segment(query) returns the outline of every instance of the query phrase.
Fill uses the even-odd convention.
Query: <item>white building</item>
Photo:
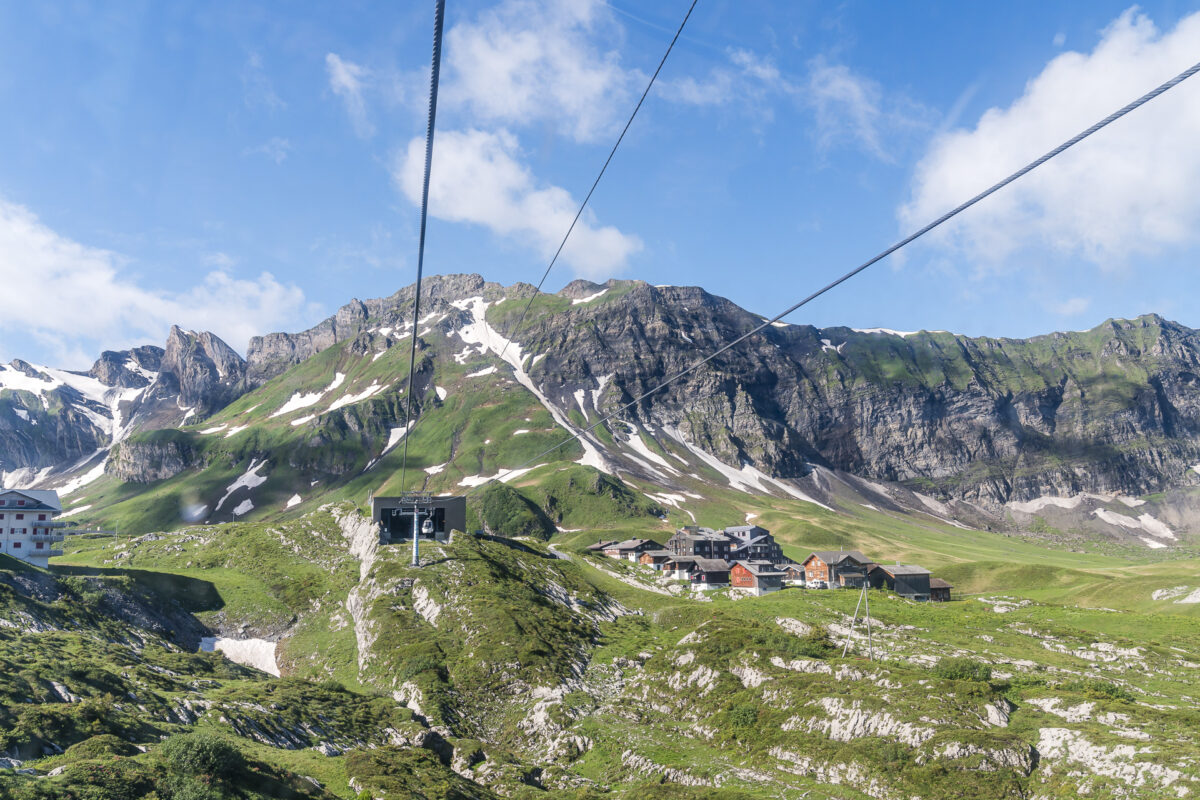
[[[0,488],[0,553],[17,558],[43,568],[47,566],[49,557],[62,555],[63,550],[54,548],[65,536],[59,531],[65,523],[52,521],[63,510],[56,491],[49,490],[21,490]]]

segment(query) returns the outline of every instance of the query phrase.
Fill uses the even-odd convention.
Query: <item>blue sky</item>
[[[351,298],[384,296],[413,281],[432,9],[430,2],[316,4],[49,2],[0,6],[0,276],[13,296],[38,298],[0,314],[0,357],[85,368],[102,350],[162,341],[171,323],[214,330],[242,352],[251,334],[307,328]],[[1189,3],[1038,2],[949,4],[702,0],[546,288],[553,291],[577,276],[700,285],[761,314],[775,313],[930,219],[1200,58],[1200,13]],[[877,267],[789,318],[792,322],[1013,336],[1091,327],[1106,318],[1155,311],[1196,327],[1200,218],[1200,78],[1195,78],[967,216],[950,230]],[[536,281],[688,4],[621,0],[449,1],[427,272],[478,272],[501,283]]]

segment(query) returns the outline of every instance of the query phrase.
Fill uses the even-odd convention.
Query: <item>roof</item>
[[[679,530],[671,539],[682,539],[705,540],[719,541],[723,542],[727,540],[724,534],[709,530],[692,531],[690,530]]]
[[[13,493],[19,494],[53,510],[61,512],[62,508],[57,491],[51,490],[4,489],[0,487],[0,494]]]
[[[861,564],[868,564],[872,561],[860,551],[853,550],[851,551],[815,551],[811,553],[809,557],[805,559],[805,563],[814,556],[818,557],[822,561],[827,564],[836,564],[849,559],[856,561]]]
[[[652,540],[634,538],[610,545],[606,549],[635,549],[643,546],[650,543],[660,550],[662,546]]]
[[[705,572],[728,571],[730,567],[729,563],[721,559],[699,558],[695,558],[694,561],[698,570]]]
[[[734,562],[757,576],[780,576],[785,573],[781,570],[777,569],[774,565],[761,562],[739,561]]]
[[[588,550],[601,550],[611,546],[617,544],[617,540],[601,540],[587,547]]]
[[[651,550],[643,551],[642,555],[644,556],[661,557],[673,559],[675,554],[670,551],[663,549],[658,550]]]
[[[881,569],[894,576],[899,575],[929,575],[930,571],[917,565],[898,565],[880,565]]]
[[[930,579],[929,585],[931,589],[950,589],[954,587],[943,579],[934,577]]]

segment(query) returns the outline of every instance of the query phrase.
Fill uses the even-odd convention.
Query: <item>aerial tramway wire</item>
[[[1199,62],[1081,132],[1025,166],[944,214],[808,296],[734,340],[688,366],[595,422],[513,468],[505,471],[471,490],[468,495],[499,481],[502,476],[524,468],[586,434],[698,369],[749,338],[857,275],[1047,162],[1102,129],[1164,93],[1200,71]]]
[[[509,343],[515,339],[517,333],[521,328],[534,300],[538,295],[587,205],[649,93],[685,27],[698,1],[692,0],[691,4],[647,85],[606,159],[564,235],[535,290],[531,295],[516,324],[510,332],[499,356],[502,361]]]
[[[420,304],[420,296],[427,223],[429,191],[440,69],[445,0],[436,0],[429,101],[420,221],[418,260],[414,299],[412,341],[410,355],[410,364],[405,422],[407,428],[405,432],[400,485],[403,490],[405,484],[408,445],[415,423],[412,416],[415,370],[415,358],[417,345]]]

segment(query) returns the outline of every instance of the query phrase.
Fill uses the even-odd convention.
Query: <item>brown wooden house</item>
[[[604,554],[609,557],[628,560],[636,562],[642,553],[649,550],[662,550],[662,545],[652,540],[635,538],[612,544],[604,549]]]
[[[930,578],[929,583],[930,594],[929,599],[934,602],[947,602],[951,600],[951,590],[953,586],[943,579],[937,578]]]
[[[642,565],[649,566],[657,570],[662,570],[665,564],[675,558],[674,554],[667,550],[647,550],[642,552],[638,558],[638,563]]]
[[[815,551],[803,561],[806,585],[810,587],[816,584],[821,588],[832,588],[842,585],[838,577],[840,572],[860,577],[865,581],[865,569],[872,561],[859,551]]]
[[[784,573],[767,563],[736,561],[730,569],[729,576],[730,585],[735,588],[742,589],[759,596],[782,589],[782,580]]]

